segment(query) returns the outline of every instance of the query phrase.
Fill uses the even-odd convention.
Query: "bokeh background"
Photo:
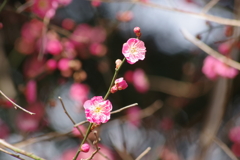
[[[109,99],[112,103],[115,110],[134,103],[138,105],[111,116],[111,121],[96,128],[99,133],[101,150],[110,160],[134,160],[148,147],[152,149],[141,159],[150,160],[230,160],[240,158],[240,112],[239,81],[238,71],[226,65],[218,65],[219,61],[213,60],[207,64],[206,53],[184,38],[181,30],[186,30],[193,35],[220,53],[237,61],[239,52],[238,28],[209,21],[191,13],[203,14],[205,7],[211,1],[207,0],[158,0],[120,1],[56,0],[2,0],[0,12],[0,90],[19,105],[37,114],[29,115],[17,109],[1,95],[0,100],[0,138],[20,148],[33,153],[47,160],[72,160],[82,139],[65,113],[58,98],[62,98],[68,112],[76,123],[85,120],[85,114],[82,105],[86,100],[96,96],[104,96],[110,84],[115,68],[115,59],[123,59],[122,46],[129,38],[136,38],[132,28],[137,26],[141,28],[141,39],[145,44],[147,51],[145,59],[133,65],[125,63],[120,70],[118,77],[124,77],[128,83],[128,88],[110,95]],[[236,0],[213,0],[216,4],[205,14],[231,19],[238,19],[239,15],[238,11],[240,6]],[[0,160],[6,160],[16,159],[0,151]],[[90,157],[94,149],[90,149],[89,153],[81,153],[78,159]],[[98,153],[93,159],[98,160],[107,159]],[[81,128],[84,133],[88,125],[82,125]],[[94,135],[89,136],[90,141],[94,141]]]

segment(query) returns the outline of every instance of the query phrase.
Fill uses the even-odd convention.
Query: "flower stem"
[[[93,123],[90,123],[87,130],[86,135],[85,135],[83,140],[82,141],[78,150],[75,156],[72,160],[76,160],[81,151],[81,148],[82,146],[85,142],[87,138],[91,131],[91,126],[92,128]]]
[[[104,98],[104,100],[106,100],[111,92],[109,91],[111,91],[111,87],[112,87],[115,80],[120,69],[124,62],[125,62],[126,58],[125,57],[122,61],[121,65],[116,69],[115,68],[115,72],[110,85],[108,90]],[[87,130],[86,135],[84,137],[83,141],[82,141],[78,150],[76,154],[72,160],[76,160],[81,151],[81,148],[82,146],[85,142],[88,136],[91,131],[91,126],[92,128],[93,123],[90,123]]]
[[[111,92],[109,91],[111,91],[111,87],[112,87],[118,73],[118,72],[125,61],[126,59],[125,57],[122,61],[122,62],[118,69],[115,69],[115,72],[110,85],[108,90],[104,98],[104,100],[106,100]]]

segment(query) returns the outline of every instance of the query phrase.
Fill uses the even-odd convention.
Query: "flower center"
[[[102,107],[98,106],[97,106],[94,111],[96,113],[100,113],[102,111]]]
[[[136,47],[131,47],[130,52],[131,54],[135,54],[137,51]]]

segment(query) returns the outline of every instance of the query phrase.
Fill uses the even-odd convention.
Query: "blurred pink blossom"
[[[61,53],[63,49],[62,45],[60,41],[56,39],[52,40],[48,40],[48,42],[46,44],[46,51],[51,54],[53,55],[57,55]]]
[[[16,124],[19,130],[25,132],[33,132],[38,130],[39,124],[39,119],[38,119],[34,116],[30,115],[27,113],[23,112],[19,112],[19,113],[16,117]]]
[[[99,7],[101,5],[101,1],[99,0],[92,0],[91,3],[91,5],[95,7]]]
[[[75,24],[74,20],[67,18],[65,18],[62,22],[62,27],[67,30],[72,30],[74,28]]]
[[[71,85],[70,90],[70,97],[75,100],[81,103],[81,104],[88,99],[89,91],[89,87],[87,85],[78,83],[75,83]]]
[[[98,43],[93,43],[91,44],[89,49],[92,54],[96,56],[104,56],[106,54],[107,50],[106,46],[102,44]]]
[[[6,123],[4,123],[0,118],[0,129],[1,127],[0,132],[0,138],[3,139],[7,138],[8,137],[10,132],[9,128]]]
[[[105,29],[100,27],[95,27],[91,29],[90,36],[90,41],[93,43],[101,43],[105,41],[106,39],[107,34]]]
[[[211,56],[207,56],[204,61],[203,64],[204,62],[203,66],[202,71],[209,79],[214,80],[219,76],[221,76],[227,78],[233,78],[238,74],[238,70],[227,65]]]
[[[58,69],[62,71],[66,71],[66,70],[70,69],[70,68],[69,64],[70,60],[65,58],[62,58],[58,63]]]
[[[145,58],[146,49],[143,41],[139,40],[135,38],[131,38],[125,43],[124,43],[122,48],[122,52],[126,59],[128,63],[133,64],[137,62],[139,60],[144,60]]]
[[[83,107],[85,108],[85,112],[87,120],[91,123],[101,124],[102,123],[106,123],[110,118],[110,113],[112,109],[112,105],[110,101],[109,100],[105,100],[101,97],[103,96],[96,96],[91,99],[92,100],[88,100],[84,103]]]
[[[80,42],[81,43],[88,43],[90,41],[91,31],[91,27],[87,24],[81,24],[77,26],[73,32],[70,39],[74,42],[75,46],[78,46]]]
[[[128,22],[132,20],[133,18],[133,12],[131,11],[125,11],[123,12],[118,12],[117,14],[117,18],[116,16],[117,20],[118,20],[122,22]]]
[[[136,106],[135,106],[133,107],[132,107],[128,109],[127,110],[127,118],[130,123],[137,127],[139,127],[139,126],[141,123],[141,111],[140,107]]]
[[[231,49],[231,45],[228,43],[223,43],[218,46],[218,51],[224,55],[225,55],[229,54]]]
[[[166,147],[164,148],[163,149],[161,153],[160,158],[163,160],[180,160],[179,156],[178,155],[167,148]]]
[[[32,19],[31,21],[25,23],[21,29],[21,36],[25,39],[31,42],[35,41],[36,39],[40,37],[42,31],[43,25],[44,24],[40,21],[36,19]]]
[[[31,54],[33,53],[35,49],[35,45],[34,41],[30,41],[27,39],[23,38],[19,38],[15,43],[15,49],[19,52],[23,54],[27,54],[25,55]],[[29,47],[26,47],[27,46]]]
[[[37,97],[37,85],[35,80],[30,80],[29,82],[28,80],[25,91],[25,96],[28,103],[34,103],[36,101]]]
[[[47,16],[51,16],[47,18],[51,18],[55,15],[49,14],[49,10],[51,12],[53,12],[53,9],[55,13],[55,11],[58,6],[57,7],[57,2],[54,0],[34,0],[34,2],[32,6],[32,12],[39,16],[40,18],[44,18],[46,15],[48,11],[48,13],[49,15]]]
[[[231,148],[232,152],[238,157],[240,157],[240,143],[234,143]]]
[[[53,59],[48,59],[50,60],[47,60],[46,64],[46,68],[51,71],[55,70],[57,67],[57,61]]]
[[[124,77],[128,83],[132,83],[133,81],[133,71],[129,70],[125,72]]]
[[[231,130],[230,130],[228,135],[230,140],[233,142],[238,143],[240,144],[240,126],[236,126],[236,127],[231,128]]]
[[[28,58],[25,62],[24,65],[24,75],[28,78],[33,78],[41,73],[45,70],[45,59],[41,60],[38,60],[36,55],[29,57]]]
[[[149,89],[149,85],[150,85],[146,75],[144,71],[141,69],[136,69],[133,73],[133,84],[135,88],[138,92],[143,93],[147,92]]]

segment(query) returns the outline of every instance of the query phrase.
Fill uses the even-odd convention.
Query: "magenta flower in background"
[[[136,127],[139,127],[141,123],[141,108],[137,106],[133,106],[135,107],[132,107],[128,109],[127,110],[127,118],[130,123]]]
[[[9,126],[8,128],[7,124],[5,124],[0,118],[0,127],[1,129],[0,134],[0,138],[3,139],[8,137],[10,133]]]
[[[133,73],[133,78],[132,76],[133,84],[135,88],[138,92],[143,93],[147,92],[149,89],[149,82],[145,73],[142,69],[136,69]]]
[[[35,80],[31,80],[27,82],[25,93],[25,96],[28,103],[32,103],[36,101],[37,97],[37,85]]]
[[[75,83],[71,85],[69,93],[70,93],[70,97],[74,100],[78,101],[79,103],[84,104],[82,103],[88,99],[89,89],[89,87],[88,86],[84,84]]]
[[[137,62],[139,60],[144,60],[145,58],[146,49],[143,41],[139,40],[140,39],[130,38],[127,42],[123,44],[122,52],[126,59],[129,64],[133,64]]]
[[[87,120],[92,123],[100,124],[101,123],[106,123],[110,118],[110,113],[112,109],[112,105],[110,101],[109,100],[105,100],[101,97],[103,96],[96,96],[91,99],[92,100],[88,100],[84,103],[83,107],[85,108],[85,112]]]
[[[203,66],[202,71],[209,79],[214,80],[219,76],[227,78],[233,78],[238,74],[238,70],[227,65],[211,56],[207,56],[204,61],[203,64],[204,62]]]
[[[232,152],[238,157],[240,157],[240,143],[234,143],[231,148]]]
[[[215,80],[217,77],[218,76],[216,72],[215,71],[215,66],[217,62],[217,61],[214,57],[210,56],[207,56],[204,61],[203,64],[204,62],[202,69],[202,71],[206,76],[207,77],[212,80]]]
[[[34,2],[32,6],[32,12],[39,16],[40,18],[44,18],[48,12],[52,12],[53,14],[53,10],[56,10],[57,6],[57,2],[54,0],[34,0]],[[48,18],[52,18],[55,13],[52,15],[50,15],[52,16]]]
[[[240,144],[240,135],[239,137],[240,133],[240,126],[235,126],[237,127],[231,128],[231,130],[229,132],[228,137],[229,135],[229,139],[233,142],[238,143]]]
[[[61,43],[58,39],[51,39],[50,41],[49,39],[46,45],[46,48],[47,52],[53,55],[57,55],[61,53],[63,49],[63,47]]]
[[[47,60],[46,64],[46,68],[51,71],[54,71],[57,67],[57,61],[53,59],[48,59],[50,60]]]
[[[69,64],[70,60],[65,58],[62,58],[58,63],[58,69],[62,71],[65,71],[70,69],[70,68]]]

